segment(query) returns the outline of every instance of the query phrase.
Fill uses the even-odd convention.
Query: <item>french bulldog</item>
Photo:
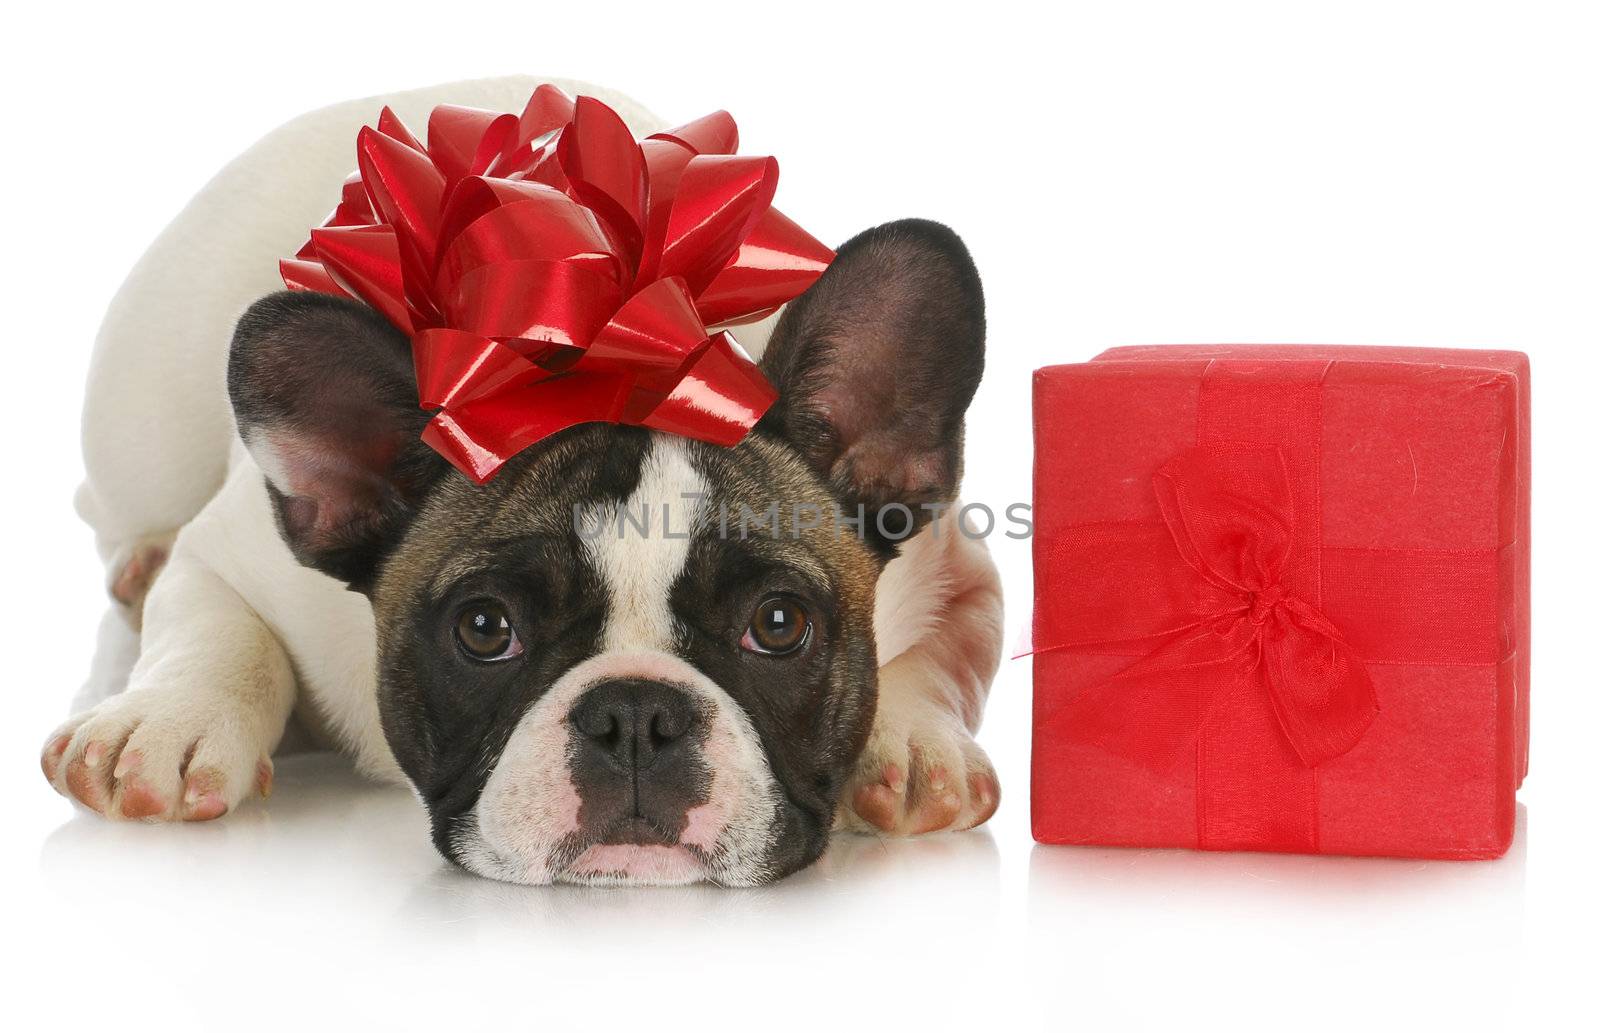
[[[524,451],[485,487],[475,487],[424,444],[408,338],[369,307],[328,295],[273,291],[276,264],[323,214],[350,163],[355,129],[386,103],[414,124],[438,102],[513,110],[541,80],[516,78],[461,83],[323,109],[280,128],[224,170],[156,242],[113,304],[95,354],[85,413],[86,480],[78,507],[97,533],[117,617],[139,633],[125,688],[85,709],[48,737],[41,766],[55,789],[110,819],[213,820],[272,788],[273,756],[291,725],[352,754],[362,772],[408,783],[425,808],[434,844],[448,860],[481,875],[514,882],[769,883],[816,860],[836,829],[903,835],[973,827],[990,818],[1000,800],[996,774],[974,736],[1001,651],[1001,593],[985,544],[949,516],[961,479],[963,418],[983,370],[984,312],[979,275],[958,236],[932,221],[892,221],[848,240],[822,278],[772,320],[738,334],[780,395],[745,441],[727,448],[625,426],[583,424]],[[664,127],[635,103],[583,84],[556,83],[568,92],[600,96],[641,135]]]

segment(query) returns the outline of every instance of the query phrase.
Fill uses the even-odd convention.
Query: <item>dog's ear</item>
[[[242,439],[265,475],[281,532],[299,562],[335,577],[358,591],[369,592],[381,559],[398,540],[429,487],[447,470],[447,464],[418,438],[429,416],[419,409],[409,338],[372,309],[353,301],[324,294],[281,292],[258,300],[237,323],[229,356],[228,389]]]
[[[871,544],[887,550],[922,526],[933,514],[924,504],[953,502],[961,478],[963,417],[982,375],[985,323],[981,281],[967,249],[951,229],[929,221],[903,220],[873,228],[845,243],[821,279],[785,309],[760,364],[781,395],[759,426],[797,449],[850,508],[865,506],[865,532]]]

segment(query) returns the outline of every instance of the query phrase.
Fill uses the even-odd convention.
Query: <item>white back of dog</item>
[[[434,105],[448,103],[519,112],[536,85],[549,81],[570,93],[595,95],[615,108],[637,135],[657,131],[666,125],[633,100],[583,83],[518,76],[460,82],[346,102],[305,114],[271,132],[220,171],[183,210],[147,250],[111,302],[95,345],[84,409],[83,444],[87,478],[78,496],[79,512],[95,531],[102,556],[114,570],[139,542],[171,535],[196,515],[224,483],[235,433],[224,382],[229,343],[236,320],[253,301],[283,286],[276,269],[279,258],[292,255],[337,203],[339,187],[355,166],[355,134],[387,105],[420,134]]]

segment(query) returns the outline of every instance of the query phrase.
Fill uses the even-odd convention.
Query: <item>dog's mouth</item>
[[[624,883],[665,885],[697,882],[714,878],[712,859],[705,849],[680,837],[648,817],[628,815],[610,823],[595,836],[574,837],[563,847],[561,863],[556,866],[559,881],[611,884]]]
[[[667,885],[699,882],[708,878],[706,869],[693,849],[682,845],[598,844],[586,849],[562,871],[561,877],[566,880],[591,883],[632,883],[648,885]]]

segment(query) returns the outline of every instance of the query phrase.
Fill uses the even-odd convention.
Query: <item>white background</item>
[[[290,1028],[454,1025],[800,1027],[972,1024],[1065,1027],[1495,1027],[1519,1018],[1594,1021],[1597,744],[1595,468],[1600,332],[1600,31],[1585,4],[939,4],[661,3],[636,11],[605,3],[273,3],[250,6],[16,5],[5,14],[3,207],[5,450],[2,793],[0,1022],[16,1030],[104,1021],[120,1028]],[[333,759],[284,765],[275,799],[205,827],[116,826],[73,812],[38,776],[37,750],[84,674],[102,597],[89,535],[69,510],[80,469],[75,428],[90,345],[104,305],[146,243],[215,169],[273,125],[326,102],[451,79],[514,72],[575,76],[623,90],[675,121],[727,106],[741,121],[745,151],[781,156],[780,206],[830,243],[893,216],[937,217],[965,235],[985,276],[990,323],[988,376],[970,416],[968,498],[1002,504],[1029,494],[1028,371],[1125,343],[1283,341],[1521,348],[1533,356],[1536,428],[1535,613],[1532,764],[1516,846],[1502,862],[1458,864],[1034,847],[1026,823],[1029,665],[1006,664],[981,738],[1000,767],[1006,800],[987,831],[896,844],[854,839],[792,882],[757,891],[540,891],[495,885],[447,870],[428,847],[419,809],[405,792],[361,785]],[[999,541],[1013,633],[1026,622],[1030,584],[1026,547]]]

